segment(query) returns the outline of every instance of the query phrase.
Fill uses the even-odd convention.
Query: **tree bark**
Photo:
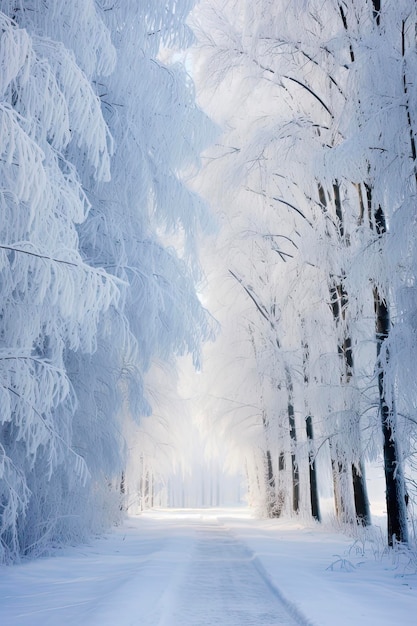
[[[267,481],[267,513],[269,518],[277,518],[281,516],[282,512],[282,507],[278,497],[276,493],[276,483],[273,470],[272,458],[270,450],[268,449],[265,456],[266,465]]]
[[[305,404],[306,415],[305,422],[308,447],[309,476],[310,494],[310,500],[311,514],[317,521],[321,521],[319,502],[317,474],[314,449],[314,445],[313,422],[310,413],[307,400],[306,399]],[[303,368],[304,384],[306,393],[309,383],[309,373],[308,369],[309,363],[309,346],[307,341],[304,336],[302,348],[303,348]],[[304,334],[304,320],[301,320],[301,324]]]
[[[394,399],[388,401],[385,377],[385,370],[389,357],[388,352],[385,357],[385,365],[381,361],[380,355],[383,343],[388,338],[390,327],[390,317],[388,307],[375,286],[374,296],[376,323],[378,382],[381,422],[383,438],[384,468],[386,488],[387,523],[388,545],[392,546],[395,541],[406,543],[408,539],[408,533],[406,513],[405,484],[402,467],[402,462],[398,447],[396,435],[397,418]],[[378,224],[383,217],[382,211],[380,211]]]
[[[309,449],[308,455],[309,459],[309,469],[310,491],[310,496],[311,514],[317,521],[321,521],[320,509],[319,505],[318,486],[315,456],[313,450],[313,439],[314,441],[312,418],[309,414],[306,418],[306,431]]]
[[[391,323],[388,303],[381,294],[378,288],[374,285],[373,292],[377,353],[378,391],[383,442],[384,472],[386,489],[387,527],[388,545],[392,546],[395,541],[408,542],[408,532],[406,514],[405,492],[406,492],[401,459],[396,438],[397,417],[394,398],[388,402],[385,375],[386,368],[389,362],[389,352],[385,351],[385,363],[381,359],[381,350],[384,343],[389,337]],[[380,238],[387,232],[385,215],[381,206],[373,209],[372,188],[369,183],[365,183],[369,229],[375,231]],[[361,215],[365,215],[363,196],[360,191],[359,198],[361,209]],[[373,14],[379,16],[380,5],[378,2],[378,12]]]
[[[375,285],[373,291],[374,303],[377,352],[378,385],[380,412],[383,440],[384,468],[386,487],[387,524],[388,545],[392,546],[395,541],[407,543],[408,539],[405,493],[405,482],[403,472],[401,455],[399,451],[396,434],[397,420],[395,401],[392,393],[389,399],[385,372],[389,361],[389,351],[385,351],[384,363],[381,358],[382,348],[389,336],[391,323],[390,318],[389,304]],[[383,237],[387,232],[387,228],[384,210],[380,205],[374,208],[372,198],[372,185],[367,183],[366,188],[368,205],[371,209],[373,220],[369,227],[375,230],[378,237]],[[373,13],[376,24],[379,28],[381,12],[381,0],[373,0]],[[406,105],[406,111],[410,127],[411,150],[413,159],[415,160],[415,147],[409,112]],[[403,25],[402,40],[402,51],[404,57],[404,27]],[[407,96],[406,82],[404,82],[405,96]]]
[[[282,503],[277,493],[272,457],[268,441],[268,436],[269,424],[264,410],[263,409],[262,417],[262,421],[266,444],[265,461],[266,485],[266,503],[267,515],[271,518],[280,517],[282,513]]]
[[[357,519],[357,523],[360,525],[367,526],[371,525],[371,518],[369,502],[366,487],[363,486],[366,485],[363,463],[359,462],[359,467],[352,463],[352,477],[354,496],[355,507]]]
[[[366,485],[361,458],[361,450],[358,450],[359,461],[351,462],[351,477],[353,489],[353,496],[357,523],[370,526],[371,520]],[[348,509],[347,493],[341,493],[346,489],[348,470],[345,459],[341,460],[337,444],[333,448],[332,465],[335,499],[336,515],[345,521],[349,521],[350,515]],[[343,273],[341,277],[332,278],[333,284],[330,288],[330,303],[336,328],[346,326],[346,313],[349,301],[348,294],[345,288]],[[342,339],[339,338],[337,349],[343,363],[343,372],[341,378],[341,386],[349,385],[354,373],[354,363],[352,345],[352,340],[347,328],[342,328],[343,332]],[[333,198],[339,238],[344,246],[349,246],[349,241],[345,232],[340,189],[340,184],[336,180],[333,186]],[[323,209],[327,210],[327,198],[323,188],[319,184],[319,199]],[[359,416],[355,415],[354,428],[359,429]],[[344,20],[345,28],[348,23]],[[341,8],[342,19],[344,14]],[[339,479],[336,473],[340,474]]]
[[[291,374],[289,368],[285,366],[286,384],[288,395],[288,409],[289,431],[291,443],[291,465],[292,473],[293,511],[297,513],[299,512],[299,469],[296,457],[296,449],[297,441],[294,410],[293,393],[293,388]]]

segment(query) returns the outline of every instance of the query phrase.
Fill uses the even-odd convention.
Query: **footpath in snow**
[[[254,520],[246,510],[238,509],[211,510],[175,510],[153,511],[129,519],[112,533],[86,546],[61,550],[54,556],[0,570],[0,624],[7,626],[242,626],[394,626],[415,626],[417,611],[417,564],[410,553],[387,555],[375,529],[366,540],[356,541],[312,525],[290,522]]]

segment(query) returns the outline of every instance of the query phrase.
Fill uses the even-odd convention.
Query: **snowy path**
[[[256,568],[251,555],[242,543],[233,538],[232,533],[213,521],[210,525],[206,522],[200,525],[197,532],[197,542],[178,593],[172,614],[163,624],[180,624],[184,626],[208,626],[213,625],[234,626],[259,625],[268,626],[281,625],[292,626],[299,623],[293,620],[279,597],[267,581]]]
[[[293,626],[304,623],[294,621],[268,581],[257,568],[252,555],[240,541],[212,515],[182,513],[175,517],[165,516],[130,518],[124,527],[89,546],[65,550],[58,556],[39,560],[0,571],[0,624],[7,626],[141,626]]]
[[[387,554],[383,543],[369,541],[363,554],[363,546],[322,526],[295,520],[254,520],[246,509],[180,510],[151,511],[141,516],[128,518],[123,526],[88,545],[58,551],[55,556],[0,569],[0,626],[353,626],[415,626],[417,611],[417,561],[413,562],[413,554]]]

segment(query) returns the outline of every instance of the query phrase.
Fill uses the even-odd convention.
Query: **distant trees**
[[[336,514],[341,522],[369,524],[364,462],[383,452],[387,488],[388,542],[407,541],[405,475],[415,460],[417,385],[414,364],[416,349],[416,118],[416,4],[410,0],[384,1],[203,0],[191,22],[200,42],[191,64],[210,112],[226,132],[208,154],[206,173],[199,182],[218,210],[219,231],[212,259],[218,308],[225,332],[224,350],[232,359],[212,374],[220,390],[210,413],[247,472],[250,501],[269,516],[308,510],[318,520],[320,471],[326,464],[332,479]],[[136,488],[151,502],[153,481],[164,463],[171,462],[176,435],[165,410],[138,426],[137,419],[164,405],[150,383],[173,391],[171,372],[176,357],[189,352],[198,367],[201,342],[213,336],[213,321],[195,293],[201,275],[196,253],[198,235],[211,229],[206,203],[185,183],[199,169],[199,155],[214,136],[213,126],[195,103],[194,87],[182,63],[163,63],[166,47],[176,51],[190,45],[194,36],[187,22],[194,0],[147,1],[143,2],[0,0],[0,286],[0,561],[7,562],[40,553],[58,541],[75,541],[115,520]],[[127,462],[127,448],[134,443],[138,451],[138,467]],[[151,458],[157,447],[159,469]]]
[[[217,199],[223,213],[233,214],[223,238],[227,252],[224,262],[254,292],[261,293],[265,310],[276,309],[275,325],[279,327],[281,340],[275,358],[258,359],[266,343],[259,325],[259,305],[238,322],[250,329],[261,387],[274,378],[278,393],[262,419],[276,435],[271,463],[277,476],[285,476],[282,454],[293,457],[301,468],[300,487],[305,510],[308,505],[306,483],[310,481],[313,506],[315,475],[306,470],[326,452],[332,468],[336,515],[344,522],[370,523],[364,471],[364,459],[384,449],[387,490],[388,542],[407,541],[403,468],[406,456],[413,453],[408,441],[414,425],[415,385],[406,374],[413,369],[411,354],[406,355],[405,345],[414,345],[415,334],[408,321],[415,305],[408,298],[415,292],[414,219],[409,211],[416,193],[414,120],[412,103],[416,96],[410,74],[417,60],[414,41],[415,3],[408,0],[398,3],[344,1],[302,2],[259,0],[255,3],[208,0],[201,4],[195,18],[200,44],[198,68],[206,89],[215,88],[216,106],[208,109],[226,129],[220,145],[211,151],[206,176],[220,180],[227,170],[226,186],[235,186],[225,202]],[[296,437],[274,427],[287,404],[280,392],[285,386],[283,362],[287,362],[293,386]],[[287,476],[284,483],[287,492],[292,488]]]
[[[0,5],[1,122],[0,193],[1,222],[0,389],[2,404],[0,420],[0,560],[9,562],[23,555],[38,554],[57,542],[77,540],[117,518],[120,513],[120,486],[126,463],[126,436],[128,420],[153,411],[142,382],[154,359],[172,360],[176,355],[191,352],[198,364],[200,342],[212,334],[211,320],[194,293],[198,269],[194,253],[194,236],[208,225],[206,206],[182,181],[181,173],[198,166],[198,155],[211,133],[211,126],[195,104],[192,84],[181,64],[169,68],[156,59],[161,46],[188,46],[192,35],[184,20],[194,2],[109,3],[90,0],[58,1],[49,6],[39,0],[1,0]],[[173,235],[180,238],[181,256],[162,240]]]

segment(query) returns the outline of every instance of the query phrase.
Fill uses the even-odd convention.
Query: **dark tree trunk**
[[[377,352],[378,384],[380,411],[383,440],[384,468],[386,488],[387,522],[388,545],[392,546],[395,541],[407,543],[408,539],[405,494],[405,484],[402,466],[402,461],[396,438],[397,417],[394,399],[387,399],[387,388],[385,376],[385,371],[389,361],[389,354],[386,350],[384,362],[382,362],[381,355],[382,347],[388,338],[391,324],[389,306],[375,285],[373,292],[374,299]],[[375,229],[378,237],[382,237],[387,231],[385,216],[382,206],[378,205],[373,211],[373,222],[370,227]],[[372,188],[367,184],[367,195],[368,203],[372,208]],[[378,5],[375,10],[380,11],[380,3],[373,2]]]
[[[357,465],[352,462],[351,467],[355,512],[358,523],[369,525],[371,521],[365,478],[360,459]],[[336,512],[337,516],[348,522],[347,493],[342,493],[345,489],[344,484],[347,479],[348,469],[345,461],[338,458],[338,446],[336,445],[334,451],[335,457],[332,457],[332,466],[334,485]],[[330,301],[334,320],[338,329],[341,325],[346,326],[346,313],[349,300],[342,277],[333,277],[333,284],[330,288]],[[343,363],[342,385],[348,385],[353,375],[354,369],[354,364],[351,338],[347,328],[343,329],[343,338],[339,341],[337,349]],[[350,245],[345,233],[340,186],[336,180],[333,186],[333,198],[339,238],[345,247]],[[323,188],[319,184],[319,199],[323,209],[327,211],[327,198]],[[359,429],[359,416],[356,415],[354,427]],[[341,13],[345,29],[347,24],[342,7]],[[359,460],[362,452],[358,450]],[[353,57],[353,49],[350,56]],[[339,479],[336,473],[340,474]]]
[[[292,450],[291,455],[292,473],[293,495],[293,511],[299,513],[299,469],[294,450]],[[289,421],[290,433],[291,439],[294,444],[296,443],[296,435],[294,413],[294,409],[292,404],[289,404],[288,408],[289,414]]]
[[[366,487],[364,490],[364,485],[366,485],[364,473],[364,468],[362,463],[360,463],[358,469],[355,464],[352,464],[352,474],[355,508],[357,519],[357,523],[364,526],[368,526],[371,525],[371,518],[369,502]]]
[[[267,450],[265,459],[266,461],[267,483],[267,513],[269,518],[277,518],[281,517],[285,500],[284,494],[281,488],[279,486],[277,494],[277,487],[273,467],[272,458],[270,450]],[[284,469],[279,466],[278,470]]]
[[[280,517],[284,508],[286,499],[286,495],[285,488],[283,487],[281,478],[285,471],[285,455],[283,451],[280,451],[278,459],[278,468],[279,484],[277,497],[278,517]]]
[[[268,449],[266,452],[266,462],[267,484],[267,513],[269,518],[279,517],[281,512],[277,506],[276,489],[275,476],[274,478],[272,459],[270,450]]]
[[[275,480],[273,472],[272,460],[270,450],[267,450],[266,454],[267,466],[267,481],[268,485],[271,489],[275,491]]]
[[[126,486],[125,473],[123,472],[121,473],[120,486],[120,496],[121,494],[120,510],[125,510],[126,508],[125,498],[126,490]]]
[[[269,424],[264,409],[262,415],[262,421],[266,445],[265,461],[266,485],[267,502],[266,503],[267,513],[270,518],[280,517],[282,513],[282,503],[279,495],[277,495],[276,483],[271,453],[268,442],[269,436]]]
[[[390,316],[388,304],[375,285],[373,290],[377,352],[378,390],[383,441],[384,467],[386,490],[387,526],[388,544],[392,547],[394,540],[407,543],[408,535],[406,516],[405,491],[406,492],[401,460],[396,440],[396,427],[397,419],[394,399],[387,401],[386,393],[385,369],[389,361],[389,353],[385,353],[385,364],[381,360],[381,349],[383,344],[388,338],[390,330]],[[375,230],[379,238],[387,232],[385,216],[381,205],[373,210],[372,193],[372,188],[369,184],[365,184],[368,217],[370,230]],[[362,215],[364,215],[363,196],[360,192],[360,203],[362,207]],[[378,14],[380,10],[380,4],[378,3]]]
[[[312,449],[313,447],[313,429],[312,418],[309,414],[306,418],[306,431],[309,449],[309,469],[310,491],[310,497],[311,511],[312,515],[317,521],[321,521],[319,502],[318,489],[316,465],[314,453]]]
[[[352,463],[351,467],[352,475],[352,480],[356,518],[358,523],[366,526],[371,524],[371,519],[364,472],[361,460],[356,463]],[[331,290],[331,300],[334,319],[337,325],[345,321],[346,309],[348,301],[347,293],[342,282]],[[338,346],[338,353],[342,356],[344,373],[342,377],[342,384],[348,384],[353,376],[354,364],[352,346],[352,342],[349,335],[345,335],[344,339]],[[355,424],[355,427],[359,428],[359,424]],[[346,467],[343,472],[346,473]]]
[[[321,521],[320,510],[319,505],[318,486],[316,464],[315,459],[313,425],[312,417],[310,414],[307,401],[305,402],[306,416],[305,421],[308,446],[309,477],[311,514],[317,521]],[[305,390],[307,391],[309,380],[309,346],[304,333],[304,321],[302,318],[301,323],[303,330],[304,337],[302,346],[303,350],[303,370]]]
[[[294,410],[293,395],[293,388],[291,374],[288,367],[285,368],[286,380],[286,384],[288,396],[288,409],[289,431],[291,443],[291,463],[292,475],[293,497],[293,511],[298,513],[299,509],[299,469],[296,457],[296,449],[297,441]]]
[[[380,25],[381,3],[381,0],[372,0],[373,6],[373,16],[378,26]]]
[[[377,288],[374,288],[374,296],[376,319],[376,328],[378,367],[378,384],[383,441],[384,466],[386,489],[387,523],[388,543],[391,547],[395,541],[402,542],[408,542],[408,533],[406,513],[405,486],[401,459],[398,449],[395,430],[397,419],[394,401],[388,401],[386,397],[385,368],[380,359],[382,344],[388,337],[390,325],[390,317],[388,307],[378,292]],[[384,362],[388,361],[387,354]]]

